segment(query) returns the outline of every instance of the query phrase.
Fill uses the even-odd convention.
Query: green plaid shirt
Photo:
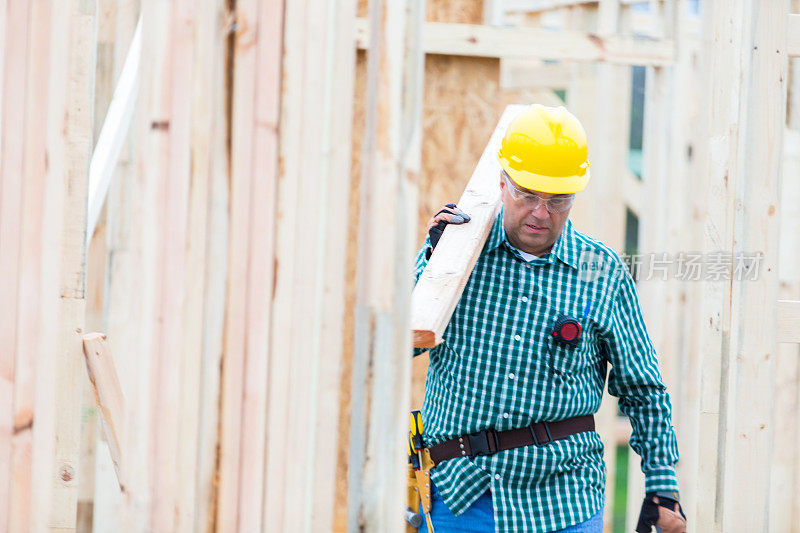
[[[542,421],[554,421],[596,413],[601,403],[607,366],[610,362],[609,393],[619,397],[619,406],[632,422],[631,446],[641,456],[647,491],[678,490],[674,467],[678,454],[669,398],[660,376],[656,354],[645,328],[633,281],[623,261],[612,249],[574,229],[570,220],[550,252],[527,263],[506,239],[500,212],[439,346],[431,350],[422,415],[427,446],[484,429],[507,430]],[[584,432],[540,447],[530,446],[478,457],[450,459],[436,466],[431,476],[449,509],[458,516],[489,488],[493,496],[497,532],[552,532],[586,520],[603,508],[605,475],[602,441],[596,432]],[[555,342],[549,333],[558,317],[566,314],[579,320],[584,331],[577,348]],[[418,279],[426,265],[427,240],[417,258],[414,278]]]

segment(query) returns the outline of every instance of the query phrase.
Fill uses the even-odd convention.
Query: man
[[[462,532],[602,532],[605,478],[601,439],[595,431],[593,415],[600,407],[607,367],[610,363],[609,389],[632,424],[631,446],[641,456],[647,491],[638,530],[650,532],[650,525],[657,525],[666,533],[685,532],[674,467],[679,455],[671,419],[669,398],[659,374],[656,355],[643,322],[633,280],[615,251],[574,229],[568,217],[575,196],[589,181],[586,135],[581,125],[566,109],[533,105],[511,123],[500,148],[502,207],[440,344],[431,351],[422,413],[426,444],[434,461],[431,518],[435,533]],[[429,236],[417,257],[416,278],[422,273],[446,223],[468,223],[469,216],[450,203],[429,221]]]

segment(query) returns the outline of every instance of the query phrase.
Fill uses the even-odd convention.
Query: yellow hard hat
[[[588,149],[586,134],[579,120],[562,106],[554,107],[533,104],[512,121],[504,137],[498,154],[501,165],[511,179],[518,185],[526,189],[556,194],[574,193],[582,190],[588,182],[590,175],[587,157]]]

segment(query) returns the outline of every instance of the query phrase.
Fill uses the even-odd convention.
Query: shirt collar
[[[549,254],[546,254],[547,262],[552,263],[555,258],[578,270],[580,252],[572,222],[568,219],[561,234],[554,244]],[[503,223],[503,210],[501,209],[486,241],[485,250],[489,253],[504,243],[509,247],[509,251],[512,249],[510,244],[507,240]]]
[[[506,239],[503,223],[503,209],[501,208],[487,239],[485,246],[485,250],[488,252],[492,251],[502,244]]]

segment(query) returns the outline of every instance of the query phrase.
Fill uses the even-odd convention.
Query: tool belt
[[[502,451],[531,445],[542,446],[556,440],[564,439],[574,434],[596,430],[593,415],[586,415],[555,422],[539,422],[527,427],[504,431],[486,430],[458,437],[430,447],[425,446],[422,439],[423,429],[420,411],[411,411],[408,447],[409,454],[408,475],[408,504],[406,518],[408,533],[414,533],[421,524],[423,510],[428,526],[429,533],[433,533],[433,526],[430,520],[431,502],[430,474],[432,469],[441,462],[459,457],[473,457],[483,455],[489,455]]]
[[[574,434],[596,430],[593,415],[585,415],[555,422],[540,422],[526,427],[504,431],[486,430],[458,437],[427,448],[434,465],[450,459],[461,457],[467,457],[471,458],[482,455],[490,455],[498,452],[516,448],[534,445],[539,446],[545,445],[553,441],[564,439]]]

